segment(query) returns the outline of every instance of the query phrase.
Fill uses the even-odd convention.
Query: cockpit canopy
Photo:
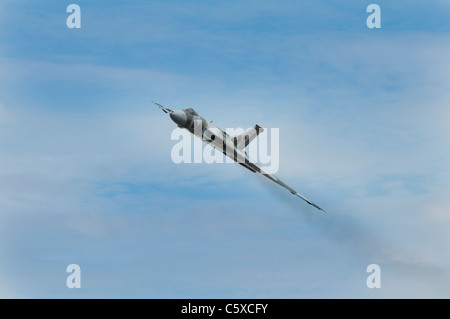
[[[189,108],[187,109],[186,110],[186,111],[195,116],[199,116],[199,115],[193,108]]]

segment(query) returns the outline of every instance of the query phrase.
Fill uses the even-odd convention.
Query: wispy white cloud
[[[0,103],[0,124],[5,124],[11,121],[12,121],[13,118],[10,112]]]

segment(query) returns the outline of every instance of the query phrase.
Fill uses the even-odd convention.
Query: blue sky
[[[449,4],[445,1],[378,1],[382,12],[382,29],[372,30],[365,26],[369,1],[79,1],[82,29],[66,28],[66,7],[73,2],[49,1],[2,1],[0,5],[0,296],[26,298],[325,298],[384,298],[449,297],[450,189],[450,107],[450,43]],[[279,187],[235,165],[173,164],[170,157],[173,123],[149,101],[154,100],[173,108],[190,106],[222,128],[260,126],[280,128],[280,178],[329,212],[325,216]],[[82,289],[66,288],[66,265],[79,263],[82,273]],[[366,288],[366,267],[374,262],[382,266],[381,289]]]

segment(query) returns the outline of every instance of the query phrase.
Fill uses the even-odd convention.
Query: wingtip
[[[326,211],[317,205],[313,203],[310,204],[319,210],[325,213],[326,213]]]
[[[320,207],[306,198],[301,195],[297,192],[291,191],[291,193],[299,197],[305,201],[310,205],[321,211],[323,211],[326,215],[326,211],[324,210]]]
[[[315,207],[316,207],[316,208],[326,214],[328,213],[325,211],[325,210],[318,206],[314,204],[311,205]]]

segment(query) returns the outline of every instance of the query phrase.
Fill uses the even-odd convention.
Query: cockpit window
[[[194,109],[190,108],[186,109],[186,111],[195,116],[199,116],[199,115]]]

